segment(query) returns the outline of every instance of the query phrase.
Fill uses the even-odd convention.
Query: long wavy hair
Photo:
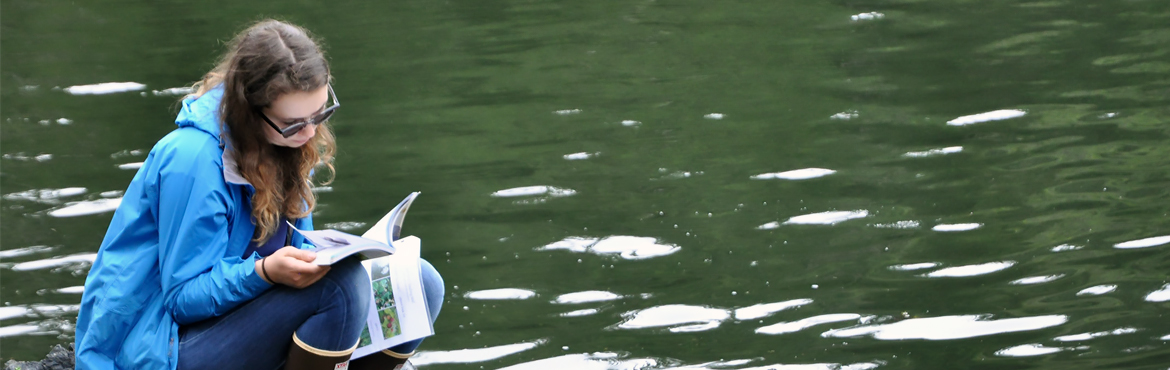
[[[292,219],[305,217],[316,207],[316,200],[312,190],[313,170],[320,164],[327,172],[322,184],[330,183],[334,174],[333,159],[336,149],[335,138],[326,122],[318,126],[314,137],[305,145],[295,148],[272,145],[263,131],[272,129],[258,115],[258,110],[267,107],[283,94],[299,91],[309,93],[330,83],[330,71],[325,55],[311,35],[300,27],[276,20],[263,20],[252,25],[240,33],[230,42],[228,51],[213,70],[192,86],[194,96],[199,96],[222,84],[225,90],[219,109],[225,134],[232,145],[226,149],[234,151],[240,174],[254,186],[255,192],[251,199],[253,223],[257,226],[253,241],[264,242],[276,232],[281,215]]]

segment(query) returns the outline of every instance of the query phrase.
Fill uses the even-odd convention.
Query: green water
[[[156,91],[189,84],[207,71],[233,33],[262,16],[277,16],[305,26],[324,39],[344,105],[333,121],[339,147],[336,182],[321,192],[316,226],[361,231],[412,190],[424,193],[410,210],[404,232],[422,238],[424,255],[445,277],[449,297],[434,331],[415,360],[428,369],[554,369],[779,368],[783,365],[856,369],[1166,369],[1170,364],[1170,245],[1163,239],[1126,243],[1170,234],[1170,149],[1167,144],[1170,92],[1170,3],[1161,0],[1059,1],[509,1],[289,2],[265,6],[247,2],[85,2],[4,0],[0,5],[0,202],[0,318],[0,357],[27,360],[43,356],[52,344],[71,342],[78,292],[112,212],[56,218],[65,206],[115,200],[135,172],[118,166],[141,161],[155,141],[172,129],[177,97]],[[73,95],[66,87],[132,80],[145,89],[101,95]],[[766,174],[814,168],[836,171],[823,177],[789,180]],[[550,193],[501,198],[497,192],[528,186],[554,187]],[[960,117],[1002,110],[1012,118],[992,121]],[[78,187],[62,196],[26,192]],[[882,17],[852,19],[870,11]]]

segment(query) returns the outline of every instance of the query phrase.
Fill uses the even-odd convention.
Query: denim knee
[[[436,321],[445,297],[445,287],[443,279],[433,265],[424,259],[420,259],[420,272],[430,320],[432,324]]]

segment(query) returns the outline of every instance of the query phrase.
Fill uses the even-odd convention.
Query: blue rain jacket
[[[258,255],[241,258],[254,233],[250,201],[254,188],[240,175],[221,135],[221,124],[218,110],[223,91],[222,86],[195,98],[186,99],[175,121],[179,127],[157,142],[133,179],[114,215],[86,281],[77,323],[75,341],[77,369],[176,369],[178,355],[179,327],[223,314],[270,288],[253,266]],[[298,229],[311,229],[311,216],[296,221]],[[301,235],[296,234],[290,244],[307,247]]]

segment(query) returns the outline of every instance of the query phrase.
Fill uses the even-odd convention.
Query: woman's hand
[[[311,263],[316,257],[314,252],[307,250],[302,250],[291,246],[287,246],[256,262],[255,269],[262,277],[266,274],[270,283],[281,284],[296,288],[303,288],[311,285],[320,279],[330,270],[330,266],[319,266]]]

